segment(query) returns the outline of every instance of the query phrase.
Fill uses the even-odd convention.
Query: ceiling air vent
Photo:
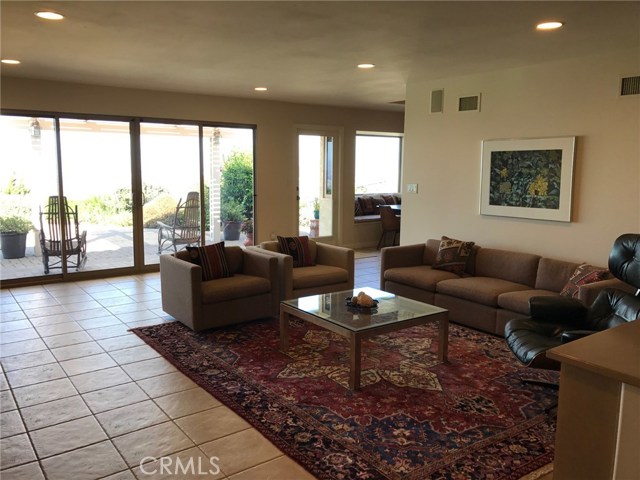
[[[481,99],[480,93],[476,95],[472,95],[459,97],[458,108],[458,112],[473,111],[480,111],[480,97]]]
[[[636,76],[625,77],[621,78],[620,89],[620,96],[632,95],[636,95],[640,94],[640,75]]]

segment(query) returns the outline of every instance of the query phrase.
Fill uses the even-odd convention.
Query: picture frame
[[[571,222],[572,208],[572,193],[575,147],[576,136],[563,137],[486,140],[482,142],[482,156],[480,214],[487,215],[567,222]]]

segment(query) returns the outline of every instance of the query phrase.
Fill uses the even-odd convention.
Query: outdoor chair
[[[162,251],[173,247],[174,253],[177,252],[177,246],[199,246],[201,238],[200,217],[200,198],[198,192],[189,192],[184,203],[180,197],[174,216],[170,223],[165,223],[158,221],[158,254],[162,253]]]
[[[45,275],[49,273],[50,269],[57,268],[62,268],[62,259],[65,258],[68,266],[73,267],[79,270],[83,267],[87,259],[86,244],[86,230],[80,233],[79,227],[77,206],[70,208],[65,197],[63,197],[63,208],[61,212],[58,196],[50,196],[44,211],[39,208],[40,232],[40,242]],[[60,257],[55,263],[50,263],[50,257]],[[63,243],[63,235],[66,240]],[[71,259],[75,256],[75,261]]]

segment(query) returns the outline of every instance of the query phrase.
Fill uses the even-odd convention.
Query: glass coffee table
[[[293,316],[316,325],[345,337],[350,341],[350,368],[349,385],[352,390],[360,388],[361,366],[361,341],[366,338],[431,322],[439,322],[439,334],[438,359],[442,362],[447,362],[448,342],[448,311],[444,309],[390,293],[370,288],[362,288],[346,291],[315,295],[282,301],[280,305],[280,347],[282,351],[288,350],[289,336],[289,317]],[[356,308],[347,305],[347,298],[357,294],[362,290],[379,302],[375,308]]]

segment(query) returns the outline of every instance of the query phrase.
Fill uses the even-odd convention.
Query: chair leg
[[[48,262],[49,258],[47,253],[45,252],[43,252],[42,259],[44,267],[44,273],[47,274],[49,273],[49,267]]]
[[[377,250],[380,250],[381,247],[384,239],[385,237],[386,232],[383,229],[383,231],[377,245]]]

